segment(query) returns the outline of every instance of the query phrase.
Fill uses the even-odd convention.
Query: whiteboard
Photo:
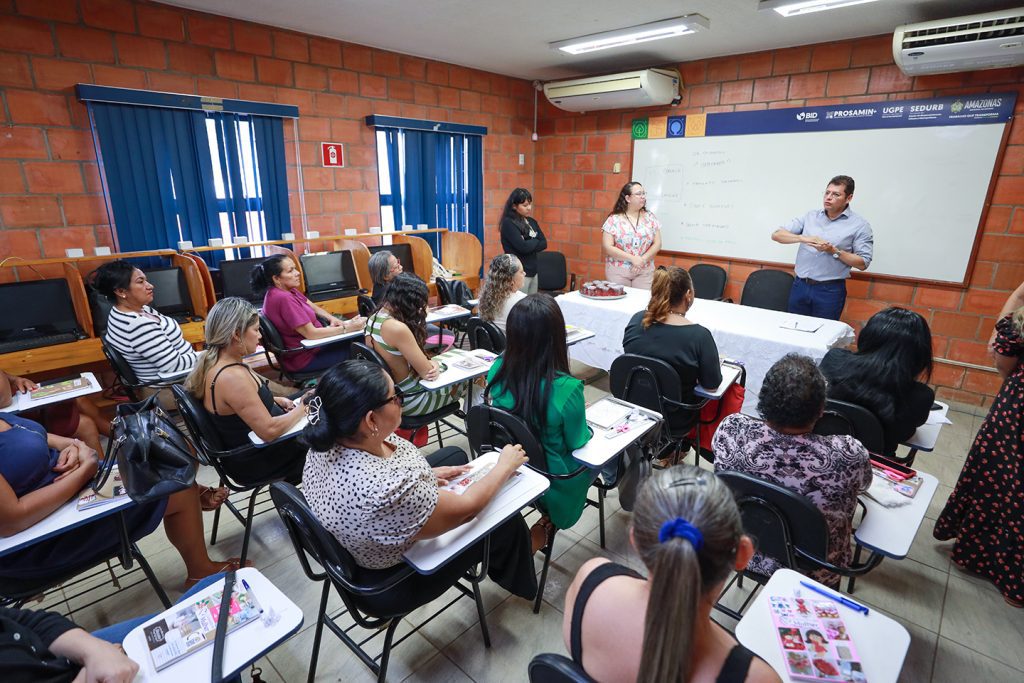
[[[841,174],[852,176],[857,185],[851,207],[870,222],[874,235],[874,258],[867,273],[960,283],[965,280],[976,235],[1006,123],[970,125],[652,139],[635,140],[632,178],[645,186],[648,205],[663,225],[662,250],[792,264],[799,245],[782,245],[770,240],[771,232],[808,211],[822,207],[823,193],[830,177]]]

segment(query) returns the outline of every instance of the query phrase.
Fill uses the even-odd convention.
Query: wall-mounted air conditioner
[[[893,38],[893,54],[896,65],[907,75],[924,75],[1016,66],[1024,63],[1024,7],[1015,9],[900,26],[895,30]]]
[[[667,105],[679,99],[681,81],[678,71],[669,69],[647,69],[616,74],[546,83],[544,87],[544,92],[549,101],[557,107],[566,111],[581,112],[626,108],[636,108]]]

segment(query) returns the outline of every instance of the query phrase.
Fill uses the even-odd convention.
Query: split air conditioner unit
[[[914,76],[1008,67],[1024,64],[1024,7],[1015,9],[900,26],[896,28],[893,37],[893,54],[896,65],[906,74]]]
[[[637,108],[667,105],[679,99],[681,81],[678,71],[669,69],[647,69],[643,70],[593,77],[546,83],[544,87],[545,96],[555,106],[566,111],[581,112],[628,108]]]

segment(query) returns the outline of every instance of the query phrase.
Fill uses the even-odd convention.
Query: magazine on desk
[[[159,671],[214,641],[219,613],[222,591],[217,591],[207,597],[194,602],[178,606],[157,621],[144,627],[143,632],[155,669]],[[227,630],[229,634],[242,626],[260,619],[262,610],[251,590],[239,590],[237,585],[230,603]]]
[[[770,596],[770,611],[789,677],[794,680],[807,681],[843,681],[866,683],[861,661],[835,603],[829,600],[778,596]]]
[[[99,491],[95,491],[91,488],[87,488],[80,496],[77,505],[79,511],[87,510],[101,505],[129,497],[122,480],[116,463],[112,469],[103,486]]]
[[[79,390],[89,388],[92,384],[84,377],[79,377],[42,385],[30,392],[29,396],[32,401],[36,401],[57,396]]]

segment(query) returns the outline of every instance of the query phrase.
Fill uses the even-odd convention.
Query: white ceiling
[[[641,0],[634,5],[622,0],[171,0],[168,4],[432,59],[526,79],[546,80],[677,63],[698,59],[889,33],[901,24],[1011,8],[1021,3],[1002,0],[887,0],[786,19],[772,11],[757,11],[757,0]],[[711,30],[702,33],[574,57],[548,47],[550,42],[651,22],[697,12],[711,20]]]

